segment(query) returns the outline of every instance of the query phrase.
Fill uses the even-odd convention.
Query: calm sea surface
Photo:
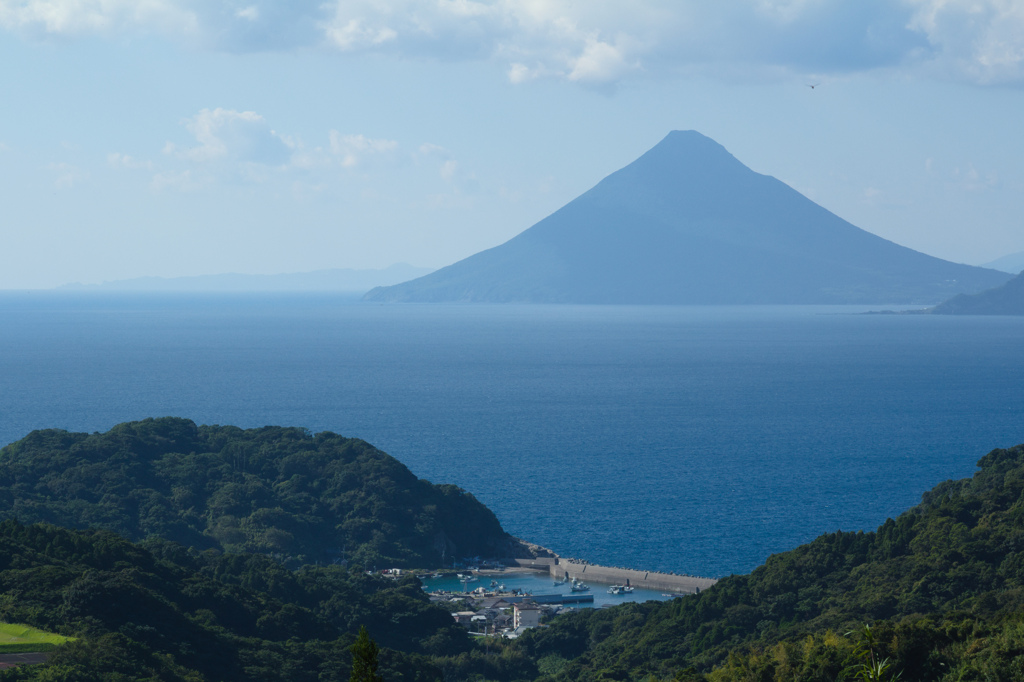
[[[1024,318],[857,315],[864,308],[784,307],[375,306],[316,296],[211,297],[62,295],[50,293],[0,293],[0,442],[11,442],[40,427],[94,432],[127,420],[169,415],[244,427],[294,425],[363,438],[395,456],[423,478],[462,485],[493,509],[509,531],[568,555],[606,564],[715,576],[749,571],[768,556],[837,529],[871,529],[916,503],[924,491],[942,480],[970,475],[978,458],[993,448],[1024,443]]]

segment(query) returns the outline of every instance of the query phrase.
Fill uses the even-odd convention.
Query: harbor
[[[679,593],[662,592],[643,588],[635,588],[629,593],[612,594],[608,584],[580,582],[587,588],[573,591],[571,582],[558,582],[538,570],[511,569],[501,573],[474,574],[476,581],[463,581],[454,573],[446,573],[437,578],[421,576],[424,589],[433,597],[470,600],[500,598],[510,604],[530,600],[538,604],[561,605],[576,607],[603,607],[627,602],[662,601],[683,595]]]

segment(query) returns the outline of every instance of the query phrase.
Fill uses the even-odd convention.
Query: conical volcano
[[[971,293],[1002,284],[1010,275],[992,270],[952,263],[906,248],[855,227],[774,178],[751,171],[716,142],[694,131],[675,131],[637,160],[607,177],[590,190],[504,244],[476,254],[426,276],[397,285],[373,289],[366,300],[402,302],[513,302],[616,304],[700,304],[935,303],[958,293]]]

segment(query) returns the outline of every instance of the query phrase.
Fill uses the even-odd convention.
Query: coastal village
[[[532,594],[519,588],[509,589],[497,578],[491,578],[487,586],[469,587],[499,572],[492,569],[479,569],[473,568],[454,575],[463,583],[463,591],[436,590],[430,593],[431,602],[450,606],[453,619],[474,634],[483,635],[495,635],[513,639],[527,629],[540,626],[542,622],[582,604],[593,604],[594,598],[589,585],[575,579],[569,583],[570,594]],[[444,574],[434,574],[428,577],[444,577]],[[616,589],[633,589],[616,586]]]
[[[638,588],[666,599],[698,593],[717,582],[710,578],[601,566],[580,560],[562,558],[544,548],[535,548],[543,550],[543,556],[535,556],[529,559],[511,559],[480,562],[479,557],[464,561],[465,568],[431,573],[417,573],[429,594],[431,602],[449,607],[453,620],[477,636],[498,636],[515,639],[528,629],[540,626],[554,616],[582,607],[595,607],[595,593],[604,592],[612,596],[630,597]],[[524,572],[551,579],[551,590],[524,589],[520,587],[506,587],[502,577],[511,578]],[[443,580],[449,588],[454,578],[459,589],[430,589],[429,583]],[[388,569],[382,572],[392,577],[401,577],[402,569]]]

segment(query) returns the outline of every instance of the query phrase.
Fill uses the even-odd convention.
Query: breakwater
[[[692,594],[705,589],[715,584],[717,580],[709,578],[604,566],[565,559],[556,556],[530,559],[512,559],[515,566],[547,572],[554,579],[573,579],[602,584],[628,584],[637,588],[676,593]]]

